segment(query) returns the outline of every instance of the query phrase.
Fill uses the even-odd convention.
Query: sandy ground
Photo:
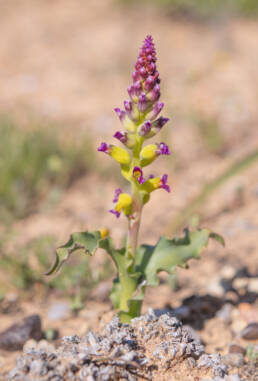
[[[27,121],[52,121],[63,125],[64,131],[72,131],[80,137],[80,132],[89,132],[96,144],[105,139],[111,141],[111,136],[120,126],[113,111],[114,107],[122,105],[139,47],[146,34],[152,33],[156,43],[159,61],[158,66],[162,81],[162,99],[165,103],[165,114],[172,119],[162,137],[172,146],[173,159],[161,158],[155,166],[157,173],[169,172],[172,194],[166,194],[161,191],[154,194],[144,213],[141,241],[154,243],[164,231],[168,234],[173,219],[184,205],[201,190],[204,183],[220,174],[237,159],[257,148],[258,98],[258,48],[257,44],[258,22],[242,20],[215,20],[210,24],[198,24],[172,20],[151,7],[126,9],[109,0],[102,1],[62,0],[14,0],[10,2],[0,1],[1,24],[0,57],[0,113],[11,115],[25,125]],[[228,267],[235,274],[244,268],[253,276],[257,276],[258,270],[258,201],[257,163],[223,185],[203,207],[203,224],[222,234],[227,242],[225,250],[212,243],[200,262],[192,262],[189,271],[179,270],[180,290],[175,292],[164,284],[160,286],[157,300],[157,290],[148,290],[144,307],[163,308],[168,305],[174,308],[181,305],[184,298],[194,295],[214,294],[214,285]],[[96,173],[81,179],[64,194],[60,203],[50,211],[43,211],[15,224],[15,230],[23,234],[17,239],[20,244],[44,233],[55,234],[61,243],[71,231],[88,228],[92,230],[106,225],[111,229],[118,243],[123,236],[126,222],[122,220],[118,222],[107,211],[111,205],[113,191],[117,184],[113,177],[103,183]],[[98,318],[110,309],[109,303],[91,300],[85,303],[85,308],[76,319],[70,316],[63,322],[55,323],[61,335],[75,333],[82,334],[90,327],[98,327]],[[207,150],[195,125],[193,115],[217,119],[224,142],[223,153],[215,154]],[[1,328],[5,328],[11,323],[31,312],[40,312],[46,327],[53,323],[47,321],[47,312],[50,301],[43,300],[34,305],[27,301],[21,301],[17,312],[1,316]],[[203,325],[201,333],[205,338],[208,349],[225,351],[232,337],[222,340],[221,327],[216,330],[217,342],[207,338],[212,329]],[[109,160],[100,155],[99,162],[102,167],[102,160]],[[225,291],[217,297],[224,298]],[[242,196],[239,203],[239,188]],[[253,303],[251,307],[257,312]]]

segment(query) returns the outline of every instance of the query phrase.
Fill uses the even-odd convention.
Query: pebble
[[[227,265],[223,267],[220,272],[220,276],[224,279],[228,279],[228,280],[233,278],[235,276],[236,272],[235,268],[231,267],[233,266]]]
[[[34,348],[34,349],[37,348],[37,341],[33,339],[29,339],[24,345],[23,347],[23,351],[25,351],[25,352]]]
[[[241,337],[246,340],[254,340],[258,339],[258,323],[250,323],[243,329],[241,333]]]
[[[63,302],[64,303],[56,303],[50,306],[50,307],[48,310],[47,316],[49,320],[58,320],[67,318],[70,314],[70,309],[68,304]]]
[[[239,367],[243,366],[244,362],[244,356],[240,353],[230,353],[223,356],[222,355],[222,360],[225,364],[230,366],[239,368]]]
[[[212,295],[218,297],[222,297],[224,293],[224,289],[220,282],[221,280],[220,278],[216,278],[210,282],[207,287],[208,292]]]
[[[249,280],[249,278],[237,278],[233,281],[232,285],[235,290],[238,290],[248,288]]]
[[[250,278],[249,281],[248,289],[249,291],[254,293],[258,293],[258,278]]]
[[[228,291],[226,292],[224,297],[227,302],[231,302],[231,303],[235,304],[237,303],[239,298],[236,292],[232,291]]]
[[[225,303],[222,308],[216,313],[216,316],[228,323],[231,321],[231,317],[232,305],[228,303]]]
[[[244,357],[246,352],[245,347],[244,349],[241,345],[235,344],[230,344],[229,347],[228,352],[231,354],[235,353],[239,353],[243,355]]]
[[[25,342],[32,338],[39,341],[42,336],[41,324],[41,320],[39,315],[31,315],[23,319],[22,323],[18,324],[14,324],[0,334],[0,348],[10,351],[18,350],[22,349]]]
[[[190,317],[191,313],[191,311],[189,307],[187,306],[181,306],[177,308],[172,311],[175,316],[180,320],[186,319]]]

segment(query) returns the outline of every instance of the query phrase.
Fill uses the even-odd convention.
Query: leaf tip
[[[225,241],[223,237],[219,234],[214,232],[211,232],[209,236],[210,238],[214,239],[224,247],[225,247]]]

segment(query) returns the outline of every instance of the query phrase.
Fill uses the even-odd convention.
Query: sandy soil
[[[64,125],[64,131],[72,131],[80,136],[80,132],[89,132],[96,143],[105,139],[111,140],[111,134],[120,127],[112,110],[122,104],[139,47],[146,34],[151,33],[156,41],[162,85],[162,100],[166,103],[165,114],[172,118],[162,138],[170,143],[174,158],[160,160],[155,166],[155,171],[169,173],[173,190],[171,194],[156,192],[144,213],[141,241],[154,243],[164,231],[168,234],[173,219],[184,205],[199,192],[204,183],[222,173],[235,160],[257,148],[258,96],[258,69],[257,22],[242,20],[216,20],[211,24],[185,23],[173,20],[152,8],[125,9],[111,1],[27,0],[11,2],[0,2],[1,25],[0,58],[0,111],[11,115],[19,121],[53,121]],[[218,281],[231,271],[230,279],[245,268],[249,276],[257,277],[258,271],[258,203],[257,162],[249,168],[223,185],[203,208],[203,224],[222,234],[227,242],[225,250],[212,243],[200,262],[192,262],[189,270],[179,270],[179,290],[175,292],[162,283],[157,300],[157,290],[148,290],[144,310],[148,308],[181,307],[184,299],[193,295],[218,297],[222,303],[230,297],[225,289],[219,290]],[[112,178],[102,183],[98,175],[91,175],[81,179],[64,194],[60,203],[50,211],[43,211],[15,224],[15,230],[22,233],[18,239],[18,245],[44,233],[55,234],[61,243],[71,231],[109,226],[119,243],[127,223],[121,219],[118,224],[113,216],[107,214],[117,182]],[[77,333],[81,335],[89,328],[98,327],[100,317],[111,308],[109,302],[89,300],[77,318],[70,315],[63,320],[54,323],[62,335]],[[214,313],[204,315],[204,323],[199,332],[206,344],[206,350],[226,352],[230,342],[235,339],[231,326],[220,323]],[[192,118],[196,114],[205,118],[216,117],[224,140],[224,153],[215,154],[207,150]],[[47,319],[48,306],[56,300],[53,295],[53,300],[37,300],[36,304],[19,299],[17,312],[1,315],[1,329],[31,313],[40,311],[45,328],[54,324]],[[240,321],[237,332],[250,320],[239,303],[247,302],[257,320],[257,303],[244,294],[234,301],[235,321]],[[5,363],[6,352],[1,357]],[[239,203],[239,188],[242,196]]]

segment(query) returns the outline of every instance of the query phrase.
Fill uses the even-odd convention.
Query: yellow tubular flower
[[[156,153],[157,149],[157,145],[155,144],[152,144],[144,146],[140,153],[141,163],[142,166],[145,166],[151,163],[156,159],[157,155]]]
[[[132,206],[132,202],[133,202],[132,198],[129,194],[125,193],[119,193],[121,192],[120,187],[115,193],[115,199],[112,201],[116,202],[114,209],[110,210],[111,213],[115,214],[117,218],[120,217],[121,212],[123,212],[126,216],[131,214]]]
[[[120,164],[122,165],[126,165],[130,164],[131,160],[131,157],[129,153],[124,149],[120,147],[115,146],[111,146],[109,152],[110,156]]]

